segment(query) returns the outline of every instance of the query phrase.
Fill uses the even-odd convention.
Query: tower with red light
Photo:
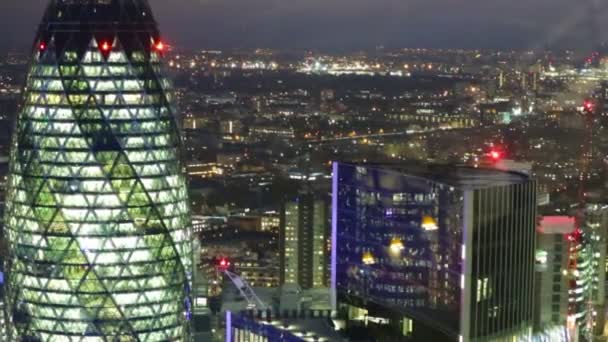
[[[100,50],[106,53],[110,51],[112,47],[111,43],[107,41],[102,41],[100,45]]]
[[[217,259],[216,263],[216,267],[218,271],[218,272],[222,273],[230,269],[231,265],[231,263],[229,259],[225,257],[221,257]]]
[[[486,149],[483,154],[479,157],[478,166],[483,167],[490,168],[494,168],[498,164],[502,162],[505,158],[506,154],[505,150],[497,146],[493,146]]]
[[[8,274],[8,301],[15,328],[11,341],[190,341],[192,255],[190,226],[191,221],[186,184],[179,156],[180,141],[168,79],[161,71],[162,58],[167,46],[162,40],[147,0],[48,0],[48,5],[32,47],[32,65],[27,75],[27,85],[11,152],[10,179],[7,192],[5,221],[12,262]]]
[[[591,99],[585,99],[583,102],[583,106],[582,106],[584,114],[590,115],[594,114],[597,108],[597,104],[595,100]]]
[[[158,39],[155,43],[153,40],[153,45],[152,43],[153,48],[156,52],[161,53],[165,52],[166,48],[166,46],[164,42],[162,40]]]
[[[594,204],[587,204],[588,181],[590,177],[590,165],[594,157],[593,148],[594,135],[593,131],[597,123],[600,104],[594,99],[584,99],[582,106],[582,110],[585,126],[578,163],[579,175],[577,212],[576,217],[576,230],[567,236],[568,246],[568,265],[565,271],[570,296],[568,308],[568,327],[575,339],[592,340],[594,334],[598,326],[603,328],[605,316],[603,308],[605,301],[603,290],[598,292],[606,280],[605,272],[602,271],[605,263],[605,248],[606,234],[602,218],[606,215],[605,210]]]

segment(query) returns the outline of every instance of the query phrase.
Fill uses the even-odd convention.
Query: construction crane
[[[257,295],[251,286],[241,277],[237,274],[233,272],[229,271],[231,264],[229,260],[223,257],[218,260],[216,267],[216,271],[223,274],[230,279],[233,284],[237,289],[242,297],[246,300],[248,304],[247,309],[257,309],[258,311],[265,312],[269,309],[269,306],[262,301]]]

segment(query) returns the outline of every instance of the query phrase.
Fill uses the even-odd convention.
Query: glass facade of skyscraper
[[[532,323],[532,307],[536,202],[535,183],[524,175],[488,170],[449,167],[397,166],[380,166],[337,164],[334,168],[334,225],[333,229],[335,254],[333,265],[335,272],[333,283],[343,312],[352,318],[360,311],[382,323],[385,317],[405,335],[414,333],[420,325],[450,340],[474,340],[498,337],[530,336]]]
[[[5,275],[3,269],[3,259],[0,255],[0,342],[8,341],[8,328],[9,320],[7,319],[5,301]]]
[[[180,144],[170,84],[161,71],[161,57],[165,49],[146,0],[55,0],[50,2],[34,44],[33,59],[12,148],[5,219],[11,255],[11,266],[8,279],[9,301],[17,335],[11,340],[44,341],[186,341],[188,330],[190,276],[191,272],[190,219],[185,178],[182,174],[179,152]]]

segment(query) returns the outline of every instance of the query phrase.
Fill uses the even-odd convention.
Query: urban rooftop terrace
[[[485,168],[478,168],[455,164],[425,164],[420,162],[406,161],[407,162],[387,163],[355,163],[350,165],[357,166],[364,166],[370,168],[382,169],[383,171],[394,172],[401,174],[405,174],[423,179],[445,184],[451,186],[467,189],[481,189],[490,187],[511,185],[528,181],[531,178],[523,172],[511,171],[503,171],[495,169]],[[347,165],[350,163],[341,163]]]

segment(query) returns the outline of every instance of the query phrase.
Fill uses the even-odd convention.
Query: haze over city
[[[492,0],[296,0],[292,1],[264,0],[151,0],[158,20],[164,33],[173,44],[189,48],[315,48],[335,50],[370,48],[382,45],[389,47],[452,48],[520,48],[573,47],[587,48],[607,37],[608,5],[601,0]],[[8,0],[0,2],[0,29],[4,36],[0,43],[12,47],[28,47],[40,16],[47,2],[43,0]]]

